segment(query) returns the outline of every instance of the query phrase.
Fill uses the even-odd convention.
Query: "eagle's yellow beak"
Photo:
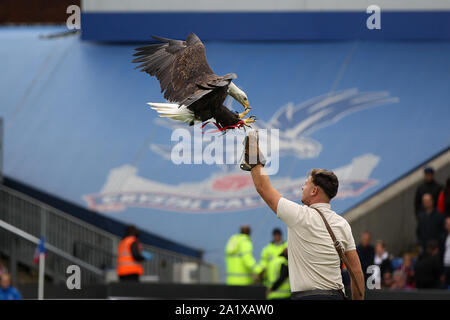
[[[246,102],[245,100],[243,104],[244,106],[246,110],[249,106],[249,101],[247,100]]]

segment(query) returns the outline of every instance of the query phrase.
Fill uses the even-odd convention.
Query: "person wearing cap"
[[[265,272],[266,269],[271,260],[280,255],[287,246],[287,242],[283,240],[281,229],[275,228],[272,233],[272,241],[262,249],[261,254],[261,258],[259,264],[263,269],[263,282],[266,287],[268,284],[268,278]]]
[[[352,297],[355,301],[364,299],[364,277],[349,223],[342,217],[331,209],[330,200],[336,196],[338,189],[338,177],[331,171],[320,169],[314,169],[310,171],[304,184],[301,188],[303,206],[285,198],[273,187],[267,174],[264,170],[265,160],[258,146],[258,135],[256,131],[250,131],[244,141],[244,159],[240,166],[242,170],[250,171],[256,190],[269,207],[287,226],[288,230],[289,276],[291,292],[291,298],[297,300],[344,300],[345,296],[341,273],[341,254],[346,261],[346,265],[352,275],[351,286]]]
[[[435,209],[438,202],[439,195],[442,189],[443,189],[441,185],[434,180],[434,169],[431,167],[426,167],[424,170],[424,182],[420,185],[418,187],[416,191],[415,198],[415,204],[414,202],[415,210],[415,215],[418,220],[419,215],[424,209],[422,203],[423,195],[427,193],[431,195],[433,199],[434,207]]]

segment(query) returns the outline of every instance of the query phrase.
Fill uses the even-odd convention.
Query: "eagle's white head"
[[[248,108],[249,104],[249,102],[246,93],[242,90],[237,87],[233,82],[230,82],[229,86],[228,87],[228,94],[230,95],[236,100],[244,106],[244,108]]]

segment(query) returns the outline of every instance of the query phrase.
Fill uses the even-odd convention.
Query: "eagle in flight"
[[[233,72],[222,76],[216,75],[211,69],[206,58],[205,48],[202,42],[194,33],[190,33],[185,41],[169,39],[153,36],[153,38],[162,42],[138,48],[133,63],[142,63],[136,68],[158,78],[165,99],[172,103],[148,103],[160,116],[180,121],[192,125],[197,122],[205,122],[214,117],[216,126],[222,131],[239,127],[248,126],[257,119],[253,116],[243,119],[250,109],[247,95],[231,81],[237,77]],[[223,105],[228,94],[242,104],[245,110],[241,113],[233,112]]]

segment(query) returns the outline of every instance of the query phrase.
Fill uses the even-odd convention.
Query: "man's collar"
[[[330,209],[331,207],[329,203],[313,203],[315,204],[311,204],[310,207],[315,208],[325,208]]]

